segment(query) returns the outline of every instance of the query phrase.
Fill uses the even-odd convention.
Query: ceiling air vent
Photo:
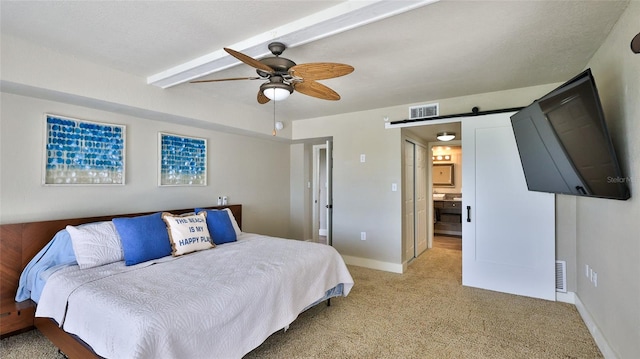
[[[431,117],[435,117],[439,115],[439,103],[432,103],[434,104],[429,104],[414,106],[409,107],[409,118],[412,119],[426,118]]]
[[[558,260],[556,262],[556,291],[558,292],[562,292],[566,293],[567,292],[566,285],[566,261],[562,261]]]

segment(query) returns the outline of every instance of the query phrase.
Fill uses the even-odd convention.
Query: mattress
[[[75,266],[63,268],[51,275],[44,286],[35,316],[53,318],[66,332],[76,335],[92,347],[98,355],[108,358],[187,358],[210,357],[239,358],[258,346],[274,332],[289,325],[306,308],[329,296],[348,295],[354,282],[342,258],[333,247],[320,244],[244,233],[236,242],[223,244],[211,249],[177,257],[170,256],[132,266],[126,266],[121,262],[83,270]]]

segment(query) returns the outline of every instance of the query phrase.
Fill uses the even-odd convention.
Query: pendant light
[[[444,131],[446,132],[438,132],[436,138],[440,141],[450,141],[454,139],[455,139],[455,132],[448,132]]]

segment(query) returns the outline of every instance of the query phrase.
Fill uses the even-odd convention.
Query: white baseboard
[[[565,292],[567,293],[560,292],[556,292],[556,301],[567,303],[576,305],[575,304],[575,293],[573,292]]]
[[[404,270],[403,264],[384,262],[365,258],[342,255],[343,258],[346,264],[364,267],[368,268],[373,269],[402,274]]]
[[[588,311],[577,295],[574,295],[576,308],[581,316],[598,347],[603,355],[607,359],[619,359],[615,353],[611,347]]]

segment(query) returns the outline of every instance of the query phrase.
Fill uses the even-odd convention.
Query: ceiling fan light
[[[264,95],[271,100],[276,101],[280,101],[286,99],[293,91],[293,87],[289,84],[283,83],[281,78],[274,76],[271,80],[271,82],[265,83],[261,85],[261,90]]]
[[[263,94],[268,98],[271,100],[276,101],[280,101],[286,99],[292,93],[287,90],[282,88],[267,88],[263,90]]]
[[[436,138],[440,141],[450,141],[454,139],[455,139],[455,132],[441,132],[437,134]]]

